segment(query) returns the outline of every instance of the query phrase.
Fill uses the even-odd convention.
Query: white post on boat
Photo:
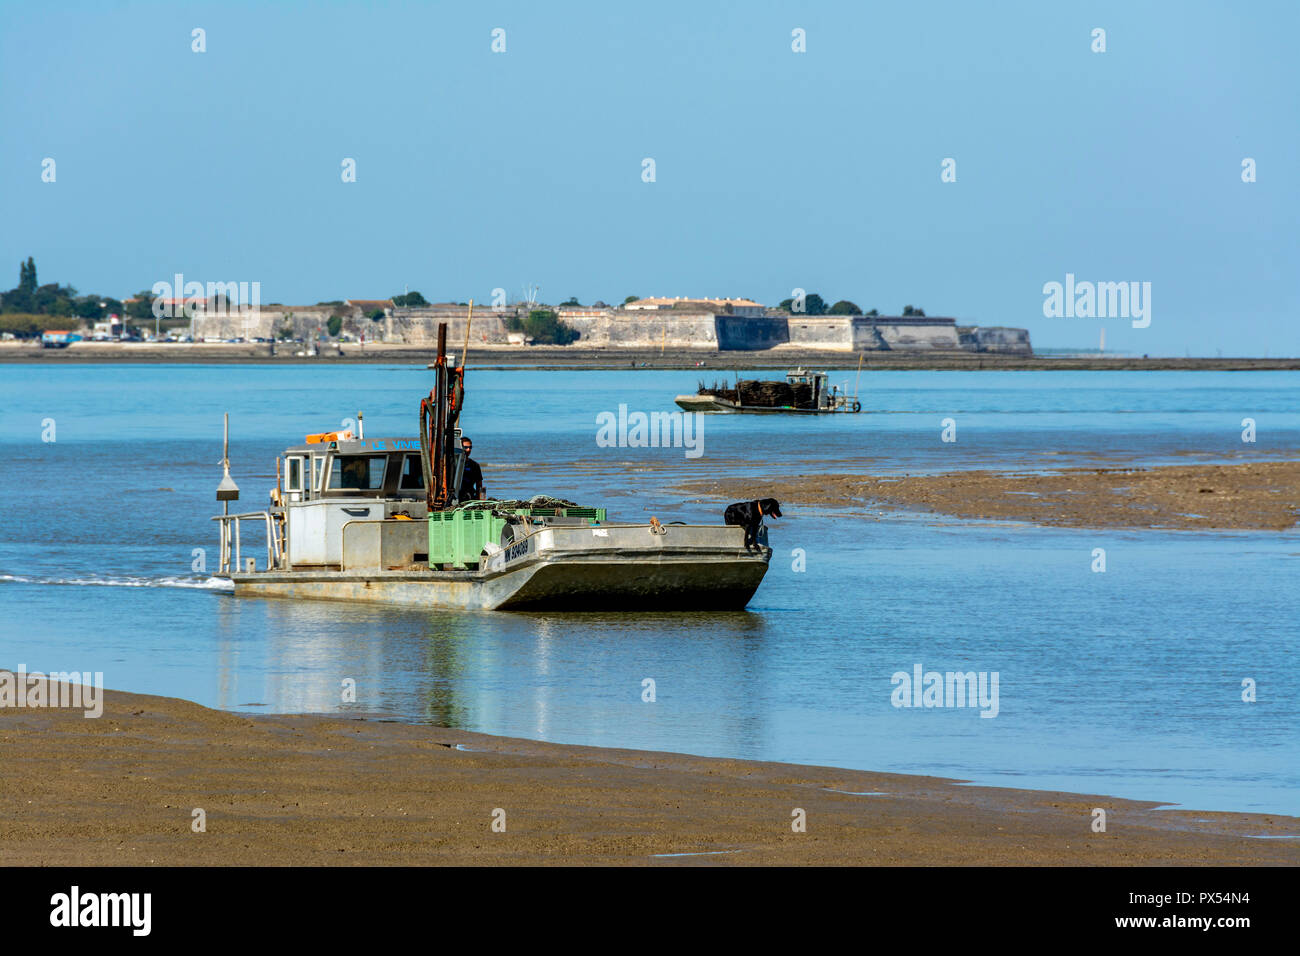
[[[363,412],[359,410],[357,413],[357,425],[358,429],[357,440],[364,440]]]

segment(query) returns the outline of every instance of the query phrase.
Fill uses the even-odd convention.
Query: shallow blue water
[[[1065,530],[909,516],[855,516],[792,507],[772,526],[773,568],[745,613],[598,615],[459,613],[237,599],[203,587],[209,575],[192,570],[197,547],[213,562],[222,411],[231,412],[232,466],[248,511],[264,503],[278,450],[365,410],[367,435],[414,434],[418,397],[430,384],[424,369],[384,367],[0,366],[0,481],[6,505],[0,528],[0,667],[103,671],[106,686],[258,712],[367,711],[493,733],[569,742],[931,774],[999,785],[1103,793],[1201,808],[1300,814],[1299,534]],[[594,439],[600,411],[663,410],[712,371],[471,372],[465,423],[494,495],[553,493],[608,506],[614,518],[716,519],[722,505],[672,489],[680,478],[751,474],[759,497],[764,475],[813,474],[854,461],[879,472],[974,467],[1048,468],[1101,457],[1149,462],[1272,457],[1300,448],[1300,373],[891,372],[863,374],[864,416],[709,416],[700,459],[676,449],[600,448]],[[894,708],[891,675],[922,669],[999,673],[998,717],[981,719],[979,708]],[[357,680],[357,704],[340,703],[342,679]],[[1091,572],[1093,548],[1106,549],[1107,573]],[[957,442],[940,441],[943,418],[956,420]],[[1242,419],[1255,419],[1258,441],[1242,443]],[[1257,702],[1241,701],[1244,678],[1257,681]],[[643,679],[655,680],[656,702],[642,702]],[[806,571],[793,571],[795,548],[805,552]]]

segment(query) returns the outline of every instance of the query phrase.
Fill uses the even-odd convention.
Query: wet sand
[[[1045,474],[1016,471],[976,470],[929,475],[873,476],[864,474],[820,473],[758,480],[738,477],[688,481],[679,486],[682,491],[730,500],[773,496],[784,504],[932,512],[963,518],[1025,521],[1041,525],[1088,528],[1126,527],[1195,530],[1222,529],[1284,530],[1294,527],[1300,514],[1300,460],[1146,467],[1072,467]]]
[[[935,778],[539,743],[358,717],[247,716],[211,710],[185,701],[109,691],[103,717],[86,720],[79,711],[0,708],[0,737],[7,764],[0,781],[0,861],[12,865],[304,865],[609,864],[1126,865],[1147,864],[1300,865],[1300,818],[1156,809],[1154,804],[1073,794],[963,786]],[[1107,832],[1091,831],[1095,807],[1107,809]],[[792,832],[792,811],[806,811],[806,833]],[[191,830],[195,807],[206,812],[206,833]],[[505,833],[491,829],[496,809],[505,810]]]

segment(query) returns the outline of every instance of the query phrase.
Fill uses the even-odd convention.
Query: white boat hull
[[[771,554],[762,531],[758,548],[747,551],[743,546],[743,530],[737,527],[666,525],[657,533],[645,525],[607,525],[599,527],[542,527],[484,561],[478,570],[441,570],[424,568],[270,571],[232,574],[236,596],[334,600],[452,609],[519,610],[735,610],[745,607],[767,571]]]

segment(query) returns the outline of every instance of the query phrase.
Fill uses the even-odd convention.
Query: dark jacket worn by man
[[[480,467],[472,458],[466,457],[461,486],[461,500],[478,500],[483,491],[483,479]]]

